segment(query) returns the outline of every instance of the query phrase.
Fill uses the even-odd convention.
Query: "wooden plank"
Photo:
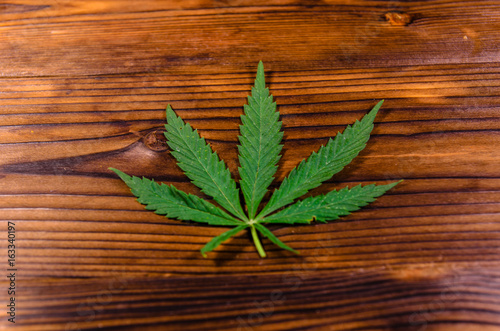
[[[230,277],[210,277],[201,282],[196,278],[133,278],[115,277],[90,281],[86,280],[43,281],[30,284],[22,298],[28,304],[23,309],[25,316],[25,330],[37,330],[103,328],[114,330],[156,330],[161,328],[195,330],[281,330],[285,329],[332,330],[380,329],[409,330],[427,329],[432,330],[454,330],[458,324],[464,330],[497,330],[499,298],[498,285],[499,280],[498,269],[463,269],[455,265],[444,267],[426,268],[412,267],[391,271],[368,271],[353,273],[321,273],[290,270],[278,275]]]
[[[201,330],[499,330],[500,176],[500,82],[499,29],[500,5],[495,1],[376,1],[206,0],[122,2],[109,0],[91,1],[52,0],[44,2],[9,0],[0,5],[0,208],[0,219],[4,236],[8,221],[16,223],[18,326],[23,330]],[[199,249],[224,229],[168,219],[144,210],[109,167],[172,184],[181,189],[208,199],[185,177],[172,158],[162,136],[167,104],[201,133],[226,162],[233,176],[238,179],[237,145],[242,107],[251,88],[258,60],[264,60],[267,81],[283,120],[284,146],[274,189],[294,166],[338,132],[368,112],[379,100],[385,99],[368,146],[353,163],[309,195],[347,186],[405,180],[370,206],[332,223],[303,226],[270,226],[274,234],[301,253],[298,257],[263,240],[269,258],[260,260],[248,234],[242,232],[202,259]],[[11,329],[4,315],[0,329]],[[5,252],[8,240],[0,240],[0,245]],[[7,290],[5,276],[0,283]]]
[[[2,67],[2,76],[30,76],[161,72],[196,73],[201,67],[205,73],[232,73],[253,68],[257,58],[273,65],[274,70],[321,69],[356,67],[402,66],[419,64],[472,63],[496,62],[500,42],[497,31],[500,27],[499,3],[492,1],[476,1],[464,4],[454,1],[293,1],[289,0],[259,1],[238,1],[234,5],[221,1],[194,1],[172,2],[142,1],[140,6],[111,0],[91,1],[52,0],[46,3],[9,1],[3,7],[2,33],[0,37],[0,62],[10,64]],[[394,13],[403,13],[408,16],[409,24],[399,25],[394,18]]]

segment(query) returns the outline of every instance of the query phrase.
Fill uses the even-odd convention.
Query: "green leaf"
[[[254,225],[256,229],[266,237],[272,242],[281,248],[292,252],[296,254],[300,254],[299,252],[291,248],[282,242],[269,230],[261,224],[257,223],[254,224]]]
[[[320,222],[324,222],[338,219],[341,216],[348,215],[353,211],[357,210],[373,201],[384,193],[398,184],[400,182],[396,182],[385,185],[377,185],[373,184],[362,187],[361,184],[350,189],[346,187],[338,191],[334,190],[326,194],[307,198],[292,205],[262,220],[265,223],[284,223],[288,224],[303,223],[309,223],[314,220]]]
[[[230,230],[225,232],[220,235],[215,237],[209,242],[201,249],[201,252],[204,257],[207,257],[206,253],[212,251],[220,245],[220,244],[239,232],[243,230],[249,226],[250,225],[244,224],[236,227]]]
[[[269,89],[265,87],[264,68],[262,62],[259,62],[258,69],[255,81],[255,85],[252,89],[252,95],[248,97],[248,105],[244,105],[245,115],[241,116],[242,125],[240,127],[241,136],[239,136],[240,146],[238,146],[240,163],[239,172],[241,178],[240,183],[242,191],[248,210],[249,219],[253,219],[255,216],[260,203],[268,188],[274,178],[273,176],[277,169],[276,165],[280,158],[279,154],[282,148],[280,144],[283,134],[280,130],[282,125],[279,120],[279,114],[276,110],[276,103],[273,102],[273,97],[269,93]]]
[[[241,190],[247,207],[249,217],[244,213],[239,196],[239,191],[225,164],[198,133],[173,112],[169,105],[166,111],[167,122],[165,135],[172,154],[177,160],[179,166],[191,180],[204,193],[213,197],[216,202],[228,212],[196,196],[180,191],[171,185],[159,184],[149,179],[130,176],[116,169],[110,168],[129,186],[139,202],[145,204],[147,209],[168,217],[220,226],[234,227],[214,238],[200,250],[203,256],[240,231],[249,228],[255,245],[260,256],[267,256],[259,239],[259,233],[281,248],[299,254],[282,242],[265,227],[263,223],[307,224],[314,220],[321,222],[334,220],[368,204],[397,184],[357,186],[351,189],[346,188],[323,195],[308,198],[292,204],[298,198],[342,170],[365,146],[373,127],[373,121],[383,101],[379,102],[361,121],[357,121],[336,136],[296,167],[273,193],[267,205],[263,209],[259,206],[274,178],[282,147],[281,142],[283,135],[276,106],[265,84],[264,67],[260,61],[254,86],[245,106],[241,121],[238,151],[240,164],[239,170]],[[283,210],[275,212],[285,206]]]
[[[192,181],[192,183],[199,187],[205,194],[209,195],[224,208],[231,213],[241,219],[246,220],[247,218],[242,209],[239,197],[239,191],[236,187],[235,181],[231,178],[230,173],[224,162],[220,160],[218,156],[198,133],[188,124],[175,114],[169,105],[166,112],[167,121],[165,134],[173,156],[177,159],[179,166]]]
[[[113,171],[131,188],[131,192],[137,197],[139,202],[146,205],[146,209],[155,211],[155,213],[182,220],[187,220],[221,226],[234,226],[242,224],[244,222],[235,219],[219,208],[208,202],[196,196],[184,192],[177,189],[171,185],[159,184],[149,179],[129,176],[117,169],[109,168]]]
[[[373,121],[383,101],[381,101],[360,121],[356,121],[353,126],[347,126],[343,133],[338,133],[334,139],[330,139],[326,145],[321,147],[317,153],[313,152],[307,160],[303,160],[297,167],[292,170],[290,174],[282,183],[278,189],[274,191],[269,202],[257,217],[259,219],[282,207],[291,203],[297,198],[308,192],[310,190],[319,186],[324,181],[329,179],[335,174],[341,170],[354,159],[365,146],[368,140],[373,127]]]

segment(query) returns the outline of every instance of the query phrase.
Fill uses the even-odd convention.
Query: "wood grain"
[[[496,269],[465,270],[450,265],[452,268],[413,268],[396,271],[364,271],[353,273],[310,273],[300,269],[279,274],[249,277],[206,277],[202,283],[198,278],[114,278],[78,281],[78,289],[73,280],[44,281],[30,284],[29,295],[21,299],[32,304],[22,310],[26,317],[25,330],[51,330],[55,327],[64,327],[72,331],[73,327],[90,328],[105,327],[110,330],[121,330],[124,320],[134,325],[131,330],[183,329],[244,330],[262,329],[275,330],[369,330],[379,329],[402,330],[455,330],[458,324],[462,330],[494,330],[498,320],[499,291],[498,276]],[[54,288],[61,294],[62,302],[53,299]],[[64,325],[60,325],[62,318],[68,322]]]
[[[499,256],[500,252],[500,37],[500,5],[495,1],[240,1],[206,0],[121,2],[117,1],[7,1],[0,5],[0,218],[5,239],[7,221],[17,223],[17,325],[20,330],[415,330],[500,330]],[[270,226],[271,230],[283,241],[303,254],[296,256],[263,241],[269,257],[260,260],[247,233],[240,233],[203,260],[198,249],[225,229],[167,219],[145,210],[108,167],[174,184],[179,188],[206,198],[180,171],[161,137],[167,104],[201,133],[225,161],[236,179],[239,117],[251,87],[259,59],[264,61],[269,88],[274,96],[283,121],[284,147],[274,189],[292,168],[347,125],[364,116],[378,100],[385,99],[368,146],[355,161],[310,195],[349,185],[405,181],[371,205],[334,223],[305,226]],[[12,328],[3,316],[0,329]],[[0,245],[7,250],[6,238]]]

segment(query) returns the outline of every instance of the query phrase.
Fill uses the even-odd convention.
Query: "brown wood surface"
[[[25,330],[500,330],[500,5],[499,1],[223,0],[121,1],[111,0],[7,0],[0,3],[0,209],[4,271],[7,267],[7,221],[16,223],[16,328]],[[194,194],[203,195],[182,175],[161,138],[167,103],[205,137],[237,176],[237,142],[239,119],[259,61],[264,61],[268,83],[282,115],[285,144],[274,188],[294,166],[347,125],[362,117],[378,100],[386,99],[367,147],[354,162],[312,194],[343,186],[406,180],[371,205],[334,223],[304,226],[269,226],[280,239],[303,253],[299,257],[263,241],[269,258],[259,259],[248,234],[241,233],[202,259],[198,249],[225,229],[171,220],[144,210],[109,167],[167,182]],[[14,328],[6,316],[8,272],[3,271],[0,330]]]

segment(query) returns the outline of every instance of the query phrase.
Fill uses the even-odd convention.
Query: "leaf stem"
[[[266,256],[266,254],[261,243],[257,233],[256,229],[252,224],[251,226],[251,232],[254,243],[259,254],[261,258],[265,258]]]

